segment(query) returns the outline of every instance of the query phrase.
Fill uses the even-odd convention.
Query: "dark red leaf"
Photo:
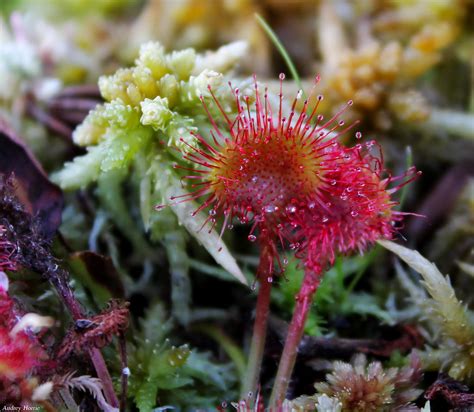
[[[20,200],[26,211],[37,217],[40,224],[40,229],[45,237],[49,238],[53,236],[61,222],[61,216],[63,205],[63,197],[61,189],[50,181],[39,163],[31,152],[24,143],[0,117],[0,173],[7,177],[14,176],[15,195]]]

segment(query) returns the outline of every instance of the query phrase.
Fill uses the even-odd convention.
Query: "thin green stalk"
[[[297,84],[300,90],[303,90],[301,80],[295,67],[288,53],[276,34],[264,19],[256,12],[255,17],[276,48],[279,52],[284,60],[290,72],[292,77]]]

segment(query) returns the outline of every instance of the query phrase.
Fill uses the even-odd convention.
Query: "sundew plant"
[[[4,410],[32,409],[48,411],[225,411],[316,412],[461,411],[474,409],[474,316],[472,298],[474,234],[472,167],[474,128],[472,80],[472,8],[467,1],[407,1],[390,4],[318,0],[289,2],[132,0],[88,2],[47,0],[41,8],[32,0],[7,0],[0,10],[0,405]]]

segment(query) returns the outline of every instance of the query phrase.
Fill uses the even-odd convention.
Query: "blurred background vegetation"
[[[53,180],[65,190],[63,220],[54,251],[70,269],[79,299],[90,311],[98,311],[112,296],[129,299],[132,318],[129,332],[130,408],[145,411],[168,404],[184,410],[230,405],[237,397],[252,321],[256,293],[237,280],[243,275],[251,285],[258,260],[256,247],[245,241],[248,229],[239,225],[224,235],[225,251],[218,255],[218,240],[197,231],[183,210],[153,209],[181,189],[172,165],[181,157],[170,148],[188,130],[208,130],[209,124],[195,90],[205,91],[207,83],[215,81],[218,97],[228,103],[233,98],[225,88],[228,80],[245,90],[253,73],[274,93],[278,93],[278,73],[290,73],[282,57],[254,16],[258,12],[274,31],[294,63],[305,90],[309,90],[316,74],[322,75],[317,94],[326,96],[320,107],[324,115],[334,114],[351,98],[355,103],[343,114],[346,123],[359,119],[364,140],[375,139],[382,145],[389,169],[397,176],[413,163],[424,175],[401,194],[402,209],[422,216],[408,216],[399,237],[403,242],[436,264],[442,274],[449,274],[452,287],[441,274],[401,264],[378,246],[361,257],[340,257],[324,279],[311,312],[291,388],[290,399],[301,397],[291,407],[334,412],[339,407],[317,397],[315,393],[335,398],[332,391],[317,384],[332,370],[331,360],[349,361],[358,351],[384,362],[384,368],[409,365],[409,353],[417,346],[424,378],[411,380],[422,390],[411,397],[421,409],[425,403],[424,394],[442,372],[465,385],[474,385],[473,279],[474,271],[474,64],[473,33],[474,4],[468,0],[313,0],[0,0],[0,114],[29,146]],[[266,395],[272,383],[286,328],[303,273],[290,255],[288,267],[273,290],[271,323],[262,377],[262,394]],[[114,273],[106,280],[78,252],[87,250],[110,258]],[[35,301],[35,310],[63,319],[54,295]],[[431,402],[432,411],[465,407],[440,391]],[[373,390],[381,397],[388,396],[395,411],[396,378]],[[37,285],[17,292],[26,299],[48,287],[36,279]],[[105,354],[112,373],[117,377],[120,365],[113,349]],[[300,86],[291,78],[284,83],[285,94],[292,99]],[[449,318],[449,307],[461,307],[459,317]],[[342,399],[343,411],[357,411]],[[148,75],[158,86],[144,86]],[[463,388],[449,393],[468,393],[468,386]],[[363,370],[366,361],[354,360]],[[342,137],[350,144],[354,134]],[[446,329],[446,322],[460,324]],[[385,351],[373,348],[386,345]]]

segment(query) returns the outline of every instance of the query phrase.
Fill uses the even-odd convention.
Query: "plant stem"
[[[90,357],[96,371],[97,375],[101,381],[103,389],[104,394],[107,401],[111,406],[115,407],[119,407],[119,402],[114,390],[113,383],[106,364],[104,359],[99,349],[95,348],[90,348],[89,353]]]
[[[260,288],[258,294],[256,309],[256,315],[254,323],[253,332],[250,348],[248,361],[244,379],[242,383],[241,399],[248,399],[252,402],[256,394],[264,351],[269,310],[272,274],[273,274],[273,262],[276,251],[272,241],[265,237],[262,242],[259,265],[257,271],[257,276],[260,281]]]
[[[312,303],[312,299],[318,287],[320,278],[319,273],[311,271],[306,271],[299,293],[295,298],[296,303],[291,322],[289,326],[285,343],[278,369],[270,401],[270,408],[273,410],[279,410],[285,398],[289,383],[296,359],[299,345],[302,337],[307,316]]]
[[[68,282],[69,274],[54,263],[53,269],[48,271],[48,278],[59,294],[74,320],[84,317],[83,310],[80,303],[77,300]],[[107,401],[112,407],[119,407],[119,402],[114,390],[112,380],[100,350],[93,348],[89,350],[90,358],[93,364],[97,374],[102,383],[105,397]]]

